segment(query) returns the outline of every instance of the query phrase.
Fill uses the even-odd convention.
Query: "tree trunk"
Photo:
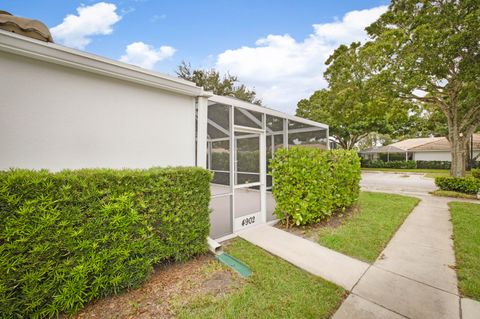
[[[468,140],[463,136],[462,137],[451,134],[450,136],[451,150],[452,161],[451,164],[451,175],[454,177],[464,177],[465,173],[467,153],[467,144]]]

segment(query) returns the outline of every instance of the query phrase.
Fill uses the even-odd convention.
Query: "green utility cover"
[[[243,263],[232,256],[226,253],[221,253],[223,254],[216,255],[216,257],[219,261],[238,272],[242,277],[249,277],[252,273],[252,272],[248,267],[248,266]]]

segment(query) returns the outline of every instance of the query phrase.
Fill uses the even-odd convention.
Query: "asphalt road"
[[[363,190],[398,193],[396,192],[403,192],[420,193],[425,194],[436,189],[433,178],[424,177],[424,174],[414,173],[395,173],[371,171],[362,171],[362,179],[360,184]]]

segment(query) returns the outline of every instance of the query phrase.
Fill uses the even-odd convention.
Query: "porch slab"
[[[369,264],[357,260],[324,247],[313,242],[271,226],[263,225],[245,231],[239,234],[240,237],[289,262],[298,267],[332,282],[350,291],[369,267]]]

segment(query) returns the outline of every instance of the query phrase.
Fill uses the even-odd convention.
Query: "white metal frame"
[[[219,138],[208,139],[207,134],[204,132],[203,142],[200,138],[197,142],[207,145],[207,141],[211,142],[220,141],[229,141],[230,149],[230,165],[229,169],[230,177],[230,181],[229,192],[212,196],[212,198],[230,196],[230,217],[232,222],[231,229],[232,233],[221,238],[232,238],[245,229],[262,224],[267,223],[267,177],[266,173],[267,135],[277,135],[282,134],[284,147],[288,148],[288,139],[289,133],[297,133],[320,130],[325,131],[326,147],[329,148],[329,130],[327,125],[287,114],[268,108],[256,105],[236,99],[228,97],[214,95],[199,98],[198,108],[204,107],[205,111],[198,111],[199,116],[198,119],[204,121],[205,125],[198,125],[199,130],[202,126],[206,133],[208,122],[207,110],[210,103],[218,103],[229,107],[229,132],[222,128],[221,132],[228,133],[228,136]],[[260,141],[260,182],[235,185],[236,167],[235,163],[236,149],[236,139],[246,138],[259,135]],[[236,219],[235,214],[235,191],[255,186],[259,186],[260,198],[260,211]],[[234,117],[235,109],[236,108],[255,123],[261,127],[257,128],[235,125]],[[266,119],[267,115],[278,117],[283,119],[283,131],[276,132],[267,128]],[[253,224],[250,224],[244,227],[238,227],[239,220],[250,216],[258,216]],[[293,121],[311,126],[310,128],[302,128],[288,129],[289,121]],[[207,158],[208,147],[198,148],[204,154],[197,154],[197,159]],[[253,111],[262,114],[261,124],[257,117],[253,117],[247,111]],[[236,136],[235,132],[241,132],[249,134],[245,135]],[[219,128],[218,122],[214,127]],[[197,133],[198,137],[203,134]],[[204,160],[206,168],[206,160]]]
[[[214,95],[208,98],[210,101],[226,105],[230,105],[248,110],[271,115],[278,117],[287,119],[317,127],[325,129],[328,129],[328,125],[320,123],[299,117],[284,113],[277,110],[266,107],[260,106],[250,103],[229,97],[223,96]]]
[[[237,125],[233,125],[233,146],[232,150],[233,158],[233,170],[231,176],[233,176],[234,180],[238,173],[237,166],[238,161],[236,157],[237,151],[237,139],[256,137],[259,137],[259,169],[260,167],[259,175],[260,177],[258,182],[239,184],[233,183],[233,203],[232,207],[233,232],[235,233],[241,230],[266,222],[266,148],[265,119],[263,118],[262,121],[262,129],[248,127]],[[244,189],[259,186],[260,198],[260,211],[251,213],[247,215],[239,217],[236,216],[235,207],[235,202],[236,198],[235,193],[237,190]],[[240,227],[242,221],[246,220],[254,218],[254,221],[244,226]],[[235,136],[236,132],[249,133],[249,135]],[[265,117],[264,113],[262,116]]]

